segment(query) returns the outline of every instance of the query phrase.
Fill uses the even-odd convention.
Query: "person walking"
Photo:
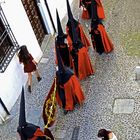
[[[118,140],[114,133],[111,131],[105,129],[101,129],[98,131],[98,135],[96,135],[100,138],[102,139],[100,140]]]
[[[92,65],[90,58],[88,54],[88,52],[86,48],[82,43],[80,40],[78,40],[77,34],[75,30],[77,30],[73,27],[75,26],[72,26],[72,34],[74,38],[72,46],[70,51],[72,56],[73,62],[72,60],[73,64],[73,68],[76,75],[80,80],[82,80],[89,76],[94,74],[95,72],[95,71]]]
[[[91,12],[92,16],[91,23],[91,28],[90,32],[92,43],[94,49],[97,53],[101,54],[105,52],[105,53],[109,53],[114,49],[113,44],[109,38],[104,26],[102,22],[102,20],[101,20],[97,17],[93,8],[92,8],[94,5],[94,1],[92,0],[91,8],[92,14]]]
[[[58,105],[64,109],[64,114],[67,114],[68,111],[72,111],[74,108],[75,104],[79,104],[81,105],[84,101],[85,97],[82,90],[80,83],[78,79],[71,69],[68,67],[64,66],[63,62],[60,55],[59,50],[56,44],[55,49],[56,47],[56,52],[58,63],[56,74],[56,83],[57,87],[56,98]],[[57,44],[57,43],[58,42],[54,43]]]
[[[91,20],[92,15],[92,11],[93,10],[97,17],[102,20],[105,19],[105,15],[103,6],[101,0],[80,0],[80,7],[84,7],[83,8],[82,18],[85,19],[89,19],[90,18]],[[85,13],[89,13],[88,14],[87,18],[85,17],[87,16],[84,16]],[[93,5],[91,4],[93,1]],[[91,11],[91,7],[93,9]]]
[[[68,17],[68,21],[66,25],[66,32],[68,36],[67,35],[67,39],[69,47],[71,47],[74,40],[74,38],[72,34],[72,23],[73,25],[76,29],[77,35],[78,33],[78,38],[87,49],[88,50],[91,45],[89,40],[85,33],[81,24],[81,23],[74,18],[69,4],[69,1],[67,0],[67,9]]]
[[[24,72],[27,73],[28,73],[28,91],[31,92],[32,78],[32,72],[35,72],[38,82],[42,79],[40,76],[39,72],[37,68],[37,63],[32,56],[28,51],[27,47],[24,45],[23,44],[20,48],[20,50],[18,54],[19,60],[19,62],[23,64],[24,66]]]
[[[54,140],[54,138],[50,130],[48,128],[47,131],[45,133],[44,135],[44,133],[40,128],[39,126],[29,123],[26,120],[25,104],[24,89],[22,86],[21,98],[20,103],[19,121],[19,124],[17,128],[17,133],[20,140]]]

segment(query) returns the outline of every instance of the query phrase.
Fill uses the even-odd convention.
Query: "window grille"
[[[3,73],[5,71],[9,64],[16,52],[19,47],[19,46],[12,31],[10,27],[3,11],[2,7],[0,5],[0,73]]]

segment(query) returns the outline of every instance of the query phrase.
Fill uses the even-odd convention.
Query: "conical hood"
[[[24,87],[22,87],[21,99],[20,104],[20,108],[19,121],[19,127],[25,126],[27,124],[26,121],[25,108],[25,104],[24,91]]]
[[[91,0],[91,19],[97,20],[98,19],[97,12],[97,4],[95,0]]]
[[[71,23],[71,28],[72,32],[71,30],[72,34],[72,37],[73,43],[77,43],[78,39],[78,33],[76,32],[76,28],[73,21]]]
[[[66,0],[67,2],[67,8],[68,16],[68,20],[72,21],[74,19],[72,14],[71,9],[69,3],[69,2],[70,1]]]
[[[58,61],[58,72],[61,73],[65,72],[65,68],[64,68],[63,62],[62,62],[62,58],[61,59],[60,52],[59,52],[59,49],[58,49],[57,42],[56,42],[55,48],[56,48],[56,56],[57,56],[57,61]],[[57,40],[56,40],[57,41]]]
[[[76,43],[78,39],[78,35],[76,31],[76,26],[78,26],[78,21],[76,21],[73,17],[69,3],[69,1],[67,0],[67,6],[68,18],[69,27],[70,25],[71,27],[70,26],[72,34],[72,39],[73,43]]]
[[[57,42],[55,46],[57,58],[58,64],[58,71],[57,72],[59,84],[65,84],[70,78],[73,74],[73,73],[70,69],[70,68],[64,66],[62,59],[60,55],[59,48],[58,50],[57,44]]]
[[[58,36],[63,36],[64,35],[61,24],[59,16],[57,9],[56,8],[57,21],[57,26],[58,32]]]

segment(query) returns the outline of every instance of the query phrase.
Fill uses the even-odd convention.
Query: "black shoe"
[[[99,55],[102,55],[103,53],[104,52],[99,52]]]
[[[42,78],[41,77],[37,77],[38,82],[40,82]]]
[[[28,92],[32,93],[31,92],[31,86],[29,84],[28,88]]]
[[[64,110],[64,115],[65,115],[69,112],[67,110]]]

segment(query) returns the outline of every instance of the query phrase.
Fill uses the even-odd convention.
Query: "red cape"
[[[79,22],[77,29],[77,30],[81,32],[79,33],[80,35],[80,39],[84,46],[88,49],[90,45],[90,42],[83,30],[83,28],[81,24]],[[68,45],[71,46],[72,46],[72,40],[69,33],[69,28],[70,27],[66,26],[66,31],[68,35],[67,37]]]
[[[100,19],[105,19],[105,15],[103,6],[101,2],[101,0],[95,0],[97,4],[97,14]],[[87,4],[91,4],[91,2],[87,2]],[[79,1],[82,2],[82,0]],[[80,6],[82,6],[81,3]]]
[[[88,54],[87,49],[88,48],[84,47],[80,49],[79,48],[78,57],[78,78],[81,80],[85,78],[90,75],[94,74],[94,72],[95,72],[93,68]],[[71,68],[73,68],[75,72],[74,64],[72,56],[71,57],[70,61],[71,59]],[[72,45],[72,42],[71,39],[69,43],[71,46],[69,48],[71,52],[73,47]]]
[[[95,72],[92,66],[88,53],[86,47],[81,47],[83,48],[79,49],[78,54],[78,78],[81,80],[87,77],[88,76],[89,76],[95,73]],[[71,63],[71,67],[75,70],[74,71],[76,75],[76,72],[73,59],[71,55],[71,61],[72,59]],[[69,47],[71,48],[74,46]]]
[[[112,51],[113,49],[113,45],[107,34],[107,31],[106,33],[105,29],[102,24],[99,24],[97,29],[99,30],[101,35],[102,41],[104,48],[105,52],[108,53]]]
[[[83,79],[90,75],[94,74],[94,70],[91,63],[87,50],[85,47],[81,47],[83,48],[79,49],[78,56],[78,76],[81,81]]]
[[[32,140],[36,140],[38,136],[39,137],[44,137],[42,136],[51,138],[51,140],[54,140],[53,135],[52,135],[50,130],[48,129],[46,130],[46,134],[43,133],[40,129],[39,127],[34,134],[33,138],[29,139]]]
[[[80,37],[83,44],[88,50],[89,46],[91,46],[90,42],[85,33],[84,32],[83,28],[81,24],[79,24],[79,27],[78,25],[80,32]]]
[[[95,0],[97,3],[97,13],[99,18],[101,19],[105,19],[104,9],[102,5],[101,0]]]
[[[78,79],[75,75],[72,75],[70,79],[65,83],[63,87],[65,92],[66,103],[65,110],[73,110],[74,108],[75,103],[82,104],[85,98],[83,92],[81,88],[80,83]],[[56,97],[58,104],[58,105],[62,107],[62,103],[59,96],[59,95],[57,91]]]

